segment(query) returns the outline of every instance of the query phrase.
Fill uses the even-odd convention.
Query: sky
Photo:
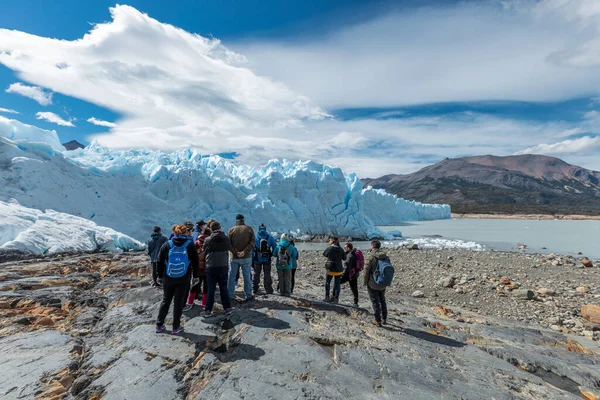
[[[255,166],[273,158],[308,159],[339,166],[362,177],[375,177],[390,173],[409,173],[448,157],[479,155],[545,154],[600,171],[600,3],[596,0],[434,0],[410,1],[326,0],[237,0],[131,1],[124,5],[102,0],[87,2],[75,1],[13,0],[3,2],[0,18],[0,117],[8,121],[0,126],[25,124],[57,132],[63,142],[75,139],[87,145],[93,141],[118,150],[144,147],[169,151],[192,146],[207,154],[221,154]]]

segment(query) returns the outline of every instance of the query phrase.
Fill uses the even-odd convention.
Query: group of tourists
[[[163,296],[156,323],[156,333],[166,332],[164,323],[170,307],[173,302],[173,334],[182,333],[181,319],[182,313],[196,306],[204,307],[201,316],[208,317],[213,313],[217,285],[219,288],[220,298],[225,314],[230,316],[236,287],[241,274],[243,281],[244,297],[237,300],[241,302],[250,302],[260,293],[261,275],[263,276],[263,287],[266,294],[274,294],[271,272],[274,257],[278,278],[277,289],[280,295],[288,297],[293,294],[299,253],[292,238],[283,233],[277,242],[262,223],[256,236],[252,227],[245,224],[243,215],[237,214],[235,226],[225,234],[220,223],[214,220],[183,223],[172,227],[172,232],[168,240],[162,233],[160,227],[155,227],[147,246],[152,265],[152,286],[163,289]],[[374,325],[386,324],[387,314],[385,291],[393,276],[393,268],[379,241],[372,241],[370,256],[366,263],[363,254],[349,242],[342,248],[337,237],[330,237],[328,248],[324,251],[326,275],[325,302],[338,303],[342,283],[348,282],[354,297],[354,304],[357,308],[359,303],[358,280],[361,271],[366,268],[364,279],[375,313]]]

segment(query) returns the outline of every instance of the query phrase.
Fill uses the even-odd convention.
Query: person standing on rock
[[[264,272],[263,284],[266,294],[273,294],[273,286],[271,272],[272,257],[277,244],[274,238],[269,234],[265,225],[261,224],[259,227],[255,245],[254,254],[255,254],[254,263],[253,292],[255,296],[258,293],[260,285],[260,280],[261,272]]]
[[[293,291],[295,286],[295,276],[297,269],[298,266],[299,252],[295,246],[295,242],[291,237],[289,240],[290,244],[296,248],[296,254],[294,258],[293,256],[292,262],[293,260],[293,264],[291,272],[291,292],[293,295]]]
[[[208,289],[207,289],[206,266],[206,255],[204,251],[204,241],[210,236],[211,232],[204,224],[202,228],[202,231],[194,242],[198,252],[199,262],[200,282],[196,285],[191,287],[186,306],[184,307],[184,311],[190,311],[193,307],[196,299],[201,293],[201,302],[202,306],[206,306],[207,295]]]
[[[158,264],[158,281],[163,287],[163,298],[158,315],[156,327],[156,333],[162,333],[166,331],[164,323],[172,301],[173,303],[173,334],[178,334],[182,332],[181,321],[181,317],[186,297],[189,291],[190,281],[193,275],[192,285],[196,286],[199,282],[199,260],[196,248],[192,240],[187,235],[188,230],[185,225],[181,225],[174,228],[175,236],[161,247]]]
[[[276,262],[276,266],[278,274],[280,293],[282,296],[289,297],[291,296],[291,286],[292,282],[291,280],[294,261],[298,257],[297,250],[290,242],[286,234],[282,234],[279,242],[275,250]]]
[[[338,237],[330,237],[329,242],[329,246],[323,253],[327,260],[325,265],[327,272],[325,287],[326,296],[324,301],[328,302],[337,303],[339,299],[341,280],[344,270],[343,262],[345,259],[345,252],[340,246]],[[331,280],[334,280],[334,285],[333,296],[330,297]]]
[[[354,297],[354,306],[359,307],[358,279],[361,268],[360,267],[360,263],[361,259],[364,267],[364,260],[360,251],[360,250],[354,248],[353,243],[347,242],[344,247],[346,256],[344,261],[345,269],[341,281],[342,284],[348,282]]]
[[[385,285],[378,285],[373,278],[374,274],[378,269],[378,263],[381,261],[387,261],[389,264],[389,258],[385,252],[381,250],[381,243],[377,240],[371,241],[370,252],[365,267],[364,284],[367,288],[374,312],[375,319],[372,323],[380,327],[387,322],[388,313],[385,295],[386,287]]]
[[[221,302],[226,314],[231,314],[232,311],[228,289],[229,253],[231,250],[231,243],[230,238],[223,232],[219,222],[215,221],[210,224],[211,233],[209,237],[205,239],[203,247],[206,259],[206,273],[208,288],[207,298],[205,310],[201,316],[211,316],[215,300],[216,287],[218,283],[221,298]]]
[[[152,281],[151,285],[154,287],[158,287],[160,286],[157,281],[157,266],[159,254],[162,246],[166,243],[168,239],[163,235],[162,236],[161,228],[157,226],[154,226],[150,241],[147,243],[148,253],[151,259],[152,271]]]
[[[228,235],[231,241],[231,249],[232,257],[230,263],[230,269],[228,285],[230,299],[233,298],[236,284],[236,275],[241,267],[244,283],[245,303],[254,300],[252,289],[251,273],[252,263],[252,253],[255,242],[254,230],[249,226],[245,225],[244,217],[241,213],[236,216],[236,225],[228,231]]]

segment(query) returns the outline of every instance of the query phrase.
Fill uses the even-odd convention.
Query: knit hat
[[[200,228],[206,225],[205,221],[203,220],[198,221],[196,222],[196,226]]]
[[[259,230],[266,230],[266,225],[265,227],[264,223],[261,223],[260,227],[259,225]]]
[[[238,214],[236,217],[236,220],[243,220],[245,219],[243,215],[242,214]]]
[[[160,232],[161,232],[161,228],[158,226],[154,226],[153,228],[153,232],[157,233]]]

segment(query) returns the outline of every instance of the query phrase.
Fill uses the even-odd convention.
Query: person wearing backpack
[[[279,281],[280,293],[282,296],[289,297],[291,296],[291,283],[292,271],[294,263],[294,259],[297,259],[298,255],[297,249],[290,242],[286,234],[282,234],[280,240],[275,249],[276,265]]]
[[[258,293],[260,284],[260,278],[261,272],[264,272],[263,284],[266,294],[273,294],[273,284],[271,274],[272,257],[277,244],[274,238],[268,233],[265,225],[261,224],[258,229],[254,252],[254,266],[253,289],[254,296]]]
[[[341,280],[344,270],[343,262],[345,259],[346,255],[344,251],[340,246],[338,237],[330,237],[329,241],[330,245],[323,253],[327,259],[325,266],[327,273],[325,287],[326,294],[324,302],[338,303],[339,299]],[[334,285],[333,296],[330,297],[331,280],[334,280]]]
[[[206,258],[206,273],[208,285],[208,290],[205,310],[201,315],[206,317],[211,315],[215,300],[216,285],[220,286],[219,287],[221,302],[227,316],[232,313],[230,298],[228,288],[229,254],[231,250],[231,243],[230,238],[223,232],[219,222],[213,221],[210,226],[211,231],[211,235],[205,239],[203,247]]]
[[[178,334],[184,331],[181,325],[181,317],[186,297],[189,290],[191,277],[193,276],[192,285],[196,286],[199,282],[199,262],[197,250],[192,240],[187,236],[188,228],[182,224],[174,228],[174,232],[175,236],[161,247],[157,269],[158,275],[157,282],[163,286],[163,297],[157,319],[156,328],[156,333],[162,333],[166,330],[164,324],[167,315],[172,301],[173,303],[173,329],[172,334]]]
[[[344,261],[345,268],[341,281],[342,284],[348,282],[354,297],[354,306],[359,307],[358,279],[360,272],[364,267],[364,256],[360,250],[354,248],[352,243],[348,242],[345,245],[346,260]]]
[[[159,253],[161,248],[168,239],[162,234],[160,227],[156,226],[153,228],[153,232],[151,236],[151,240],[147,243],[148,253],[151,259],[152,269],[152,287],[158,287],[160,286],[157,281],[157,268]]]
[[[366,268],[364,276],[364,284],[367,288],[374,311],[375,318],[372,323],[380,327],[387,322],[388,313],[385,295],[386,288],[391,285],[394,273],[394,269],[386,253],[381,250],[381,244],[377,239],[371,242],[369,257],[366,263]]]
[[[204,224],[202,230],[194,243],[197,249],[199,261],[200,282],[196,285],[191,287],[186,306],[184,308],[184,312],[190,311],[193,308],[195,299],[201,294],[201,305],[206,306],[208,286],[206,276],[206,257],[203,246],[206,239],[210,236],[211,232]]]

